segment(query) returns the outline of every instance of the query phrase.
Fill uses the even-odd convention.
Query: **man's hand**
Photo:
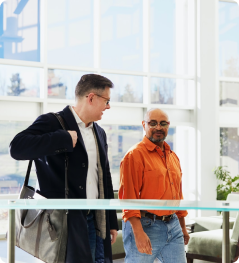
[[[111,244],[114,244],[116,242],[116,238],[118,234],[117,230],[113,229],[111,231],[110,229],[111,240]]]
[[[189,241],[190,237],[188,233],[186,228],[184,229],[182,229],[182,230],[184,237],[184,244],[187,245]]]
[[[150,240],[148,236],[144,231],[141,223],[140,218],[134,217],[130,217],[129,220],[131,224],[134,234],[136,245],[139,252],[147,254],[152,255],[152,246]]]
[[[134,234],[136,245],[138,249],[138,250],[140,253],[144,253],[147,254],[152,255],[152,246],[150,240],[148,236],[143,230],[142,228],[142,231],[135,233]]]
[[[184,237],[184,244],[187,245],[189,241],[190,237],[188,233],[186,228],[185,221],[184,217],[180,218],[179,217],[179,222],[181,226]]]
[[[73,149],[76,145],[77,141],[78,136],[77,138],[77,132],[75,131],[69,131],[68,129],[68,132],[71,136],[72,137]]]

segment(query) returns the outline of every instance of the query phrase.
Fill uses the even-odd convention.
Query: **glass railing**
[[[112,199],[106,199],[102,200],[98,199],[42,199],[38,200],[34,199],[28,199],[6,200],[2,199],[4,200],[0,200],[0,208],[3,209],[84,209],[91,209],[95,210],[104,209],[109,210],[118,209],[141,210],[205,210],[228,211],[239,211],[239,201],[198,201],[176,200],[146,200],[148,199],[140,200],[130,199],[126,200]]]
[[[76,209],[85,210],[85,209],[98,210],[102,209],[109,210],[118,209],[139,210],[172,210],[172,212],[176,210],[206,210],[223,211],[223,229],[222,262],[227,263],[231,262],[230,258],[229,233],[229,211],[239,211],[239,201],[198,201],[176,200],[130,200],[108,199],[103,200],[95,199],[26,199],[8,200],[0,199],[0,209],[9,209],[9,235],[8,244],[9,258],[8,263],[14,263],[14,246],[15,240],[14,231],[15,227],[14,222],[15,215],[14,210],[17,209],[63,209],[72,210],[70,209],[78,210]]]

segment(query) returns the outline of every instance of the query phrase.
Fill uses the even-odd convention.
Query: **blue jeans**
[[[94,220],[94,213],[90,212],[89,216],[88,214],[87,217],[87,222],[88,234],[91,251],[91,253],[93,260],[94,263],[104,263],[104,246],[103,239],[96,235]]]
[[[153,263],[157,257],[162,263],[186,263],[186,259],[184,247],[184,240],[182,230],[178,219],[176,215],[174,214],[172,219],[168,223],[160,220],[154,220],[144,217],[141,218],[141,222],[143,229],[150,239],[153,250],[152,251],[152,256],[144,253],[140,253],[136,247],[135,240],[131,225],[129,221],[125,223],[123,220],[122,230],[124,246],[125,251],[126,255],[125,259],[125,263]]]

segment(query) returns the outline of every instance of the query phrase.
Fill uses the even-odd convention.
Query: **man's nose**
[[[157,130],[161,130],[162,128],[159,122],[156,127]]]

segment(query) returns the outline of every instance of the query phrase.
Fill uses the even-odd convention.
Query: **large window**
[[[18,194],[23,184],[26,173],[28,162],[26,161],[17,161],[11,158],[9,154],[9,144],[15,135],[29,126],[31,124],[28,122],[14,122],[0,121],[0,167],[1,167],[0,172],[0,194]],[[36,182],[36,174],[32,171],[29,182],[29,184],[35,186]]]
[[[100,52],[101,58],[101,67],[107,69],[129,70],[134,71],[142,71],[143,67],[143,0],[133,0],[123,1],[117,0],[115,1],[101,0],[101,13],[100,22],[101,26],[100,30],[101,42],[101,48]]]
[[[48,98],[63,99],[73,100],[75,96],[75,87],[82,75],[91,73],[89,72],[84,72],[68,70],[54,69],[50,69],[49,67],[48,72]]]
[[[239,77],[239,33],[238,35],[239,29],[239,8],[237,3],[229,2],[220,2],[219,5],[219,57],[220,65],[219,63],[220,72],[220,76],[229,77]]]
[[[0,58],[19,60],[40,61],[40,10],[39,8],[40,0],[23,1],[15,0],[6,0],[0,2]]]
[[[79,67],[93,67],[94,63],[94,36],[93,32],[94,18],[94,13],[93,0],[52,0],[46,0],[48,12],[47,15],[47,53],[48,63],[55,64],[76,66]]]
[[[193,1],[187,0],[169,0],[165,1],[161,0],[150,0],[150,71],[155,72],[177,74],[194,74],[194,43],[195,39],[193,34],[194,30],[193,15]]]
[[[238,130],[239,125],[238,121],[239,93],[239,33],[238,35],[239,27],[239,7],[236,3],[228,1],[227,2],[221,1],[219,4],[219,69],[220,83],[219,88],[220,120],[220,164],[226,167],[233,177],[239,174],[239,135]]]
[[[32,97],[39,97],[40,95],[40,81],[41,69],[37,68],[17,66],[5,65],[0,65],[0,96],[9,96]]]
[[[239,173],[239,128],[220,128],[220,147],[221,165],[225,166],[227,170],[231,173],[232,177],[237,176]]]
[[[74,96],[75,86],[83,74],[92,73],[104,75],[113,81],[114,87],[111,91],[111,109],[104,112],[103,119],[99,123],[106,131],[108,137],[110,166],[115,190],[119,188],[119,167],[121,159],[129,148],[143,139],[142,121],[147,110],[156,107],[162,108],[168,113],[172,124],[167,140],[170,145],[182,161],[185,186],[189,178],[195,178],[195,169],[191,170],[185,151],[181,151],[180,142],[186,142],[188,129],[194,130],[195,123],[192,117],[195,107],[195,34],[194,1],[188,0],[117,0],[113,1],[103,0],[33,0],[29,1],[11,0],[1,1],[0,10],[0,17],[4,17],[0,24],[0,141],[0,193],[18,193],[26,170],[27,162],[13,160],[9,155],[8,148],[10,142],[16,133],[22,130],[35,120],[38,115],[49,112],[62,110],[67,104],[74,104]],[[177,133],[182,135],[183,140],[178,137]],[[195,158],[193,150],[190,157]],[[35,176],[31,183],[35,184]]]

